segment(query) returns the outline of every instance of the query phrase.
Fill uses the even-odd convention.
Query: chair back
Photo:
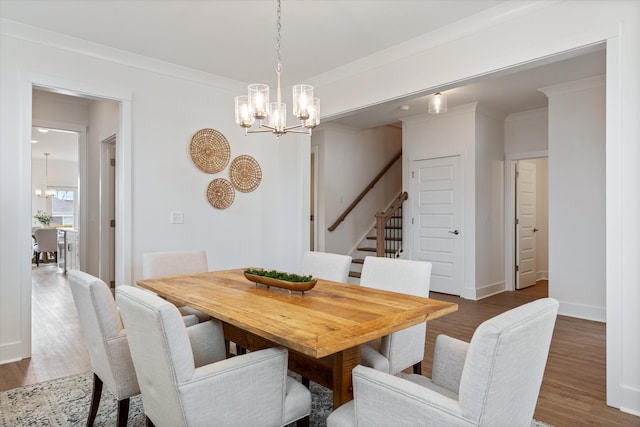
[[[425,297],[429,297],[430,282],[432,265],[430,262],[367,256],[364,262],[361,275],[360,285],[372,288]],[[382,338],[379,351],[383,358],[379,358],[377,354],[372,354],[369,348],[363,347],[363,359],[366,365],[394,375],[403,370],[413,365],[421,362],[424,358],[426,335],[426,322],[412,327],[393,333]]]
[[[193,251],[157,252],[143,253],[143,271],[142,278],[149,279],[159,277],[200,273],[208,271],[208,266],[206,254],[205,250],[197,250]]]
[[[131,352],[139,383],[144,405],[145,413],[152,420],[164,420],[165,425],[176,426],[188,425],[182,406],[178,385],[191,379],[195,368],[194,358],[187,330],[178,309],[171,303],[147,291],[130,286],[119,286],[116,292],[116,299],[130,338]]]
[[[317,278],[344,283],[348,281],[349,270],[352,260],[351,256],[323,252],[307,251],[303,256],[301,265],[300,274],[305,275],[311,275]]]
[[[464,416],[484,426],[509,425],[514,426],[529,426],[533,417],[544,372],[558,309],[558,302],[550,298],[544,298],[513,309],[484,322],[476,329],[469,346],[460,382],[459,400]]]
[[[38,252],[58,252],[58,230],[54,228],[38,228],[33,231],[36,241],[36,247],[33,248]]]
[[[71,291],[78,314],[86,345],[89,353],[92,371],[97,375],[118,400],[124,399],[139,394],[139,388],[130,352],[126,333],[112,294],[107,284],[98,278],[78,270],[70,270],[67,274]]]

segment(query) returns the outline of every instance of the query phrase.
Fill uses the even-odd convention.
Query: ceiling
[[[276,59],[276,0],[111,0],[93,1],[71,0],[0,0],[0,17],[6,19],[197,70],[240,81],[274,83]],[[284,86],[300,83],[399,44],[425,40],[429,33],[468,19],[477,14],[493,16],[532,1],[465,0],[283,0],[281,48]],[[507,114],[546,107],[546,97],[539,88],[606,73],[604,45],[568,53],[485,77],[481,80],[462,83],[460,87],[446,89],[449,107],[476,101]],[[398,100],[332,119],[336,123],[359,128],[366,128],[396,123],[404,117],[427,113],[425,95]],[[409,105],[409,110],[400,110],[400,105]]]

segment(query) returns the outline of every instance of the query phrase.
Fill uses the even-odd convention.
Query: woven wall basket
[[[234,188],[228,180],[222,178],[218,178],[211,181],[207,188],[207,198],[209,202],[214,208],[223,209],[230,207],[234,200],[235,196]]]
[[[205,128],[196,132],[191,140],[190,147],[190,151],[191,157],[195,165],[203,172],[213,174],[222,171],[228,164],[230,157],[230,146],[226,138],[217,130],[209,128]]]
[[[236,190],[246,193],[254,191],[259,185],[261,181],[262,175],[261,169],[257,161],[253,157],[246,155],[239,155],[231,163],[229,171],[231,182]]]

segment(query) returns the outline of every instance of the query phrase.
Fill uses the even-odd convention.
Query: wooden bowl
[[[303,292],[312,289],[315,285],[318,279],[314,279],[308,282],[293,282],[262,276],[251,274],[244,272],[244,276],[249,280],[257,284],[259,283],[268,286],[266,287],[272,286],[289,290],[290,291],[298,291]]]

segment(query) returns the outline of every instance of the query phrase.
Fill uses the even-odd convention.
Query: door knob
[[[447,232],[455,235],[458,235],[459,233],[459,231],[457,230],[450,230]]]
[[[538,229],[534,227],[533,229],[533,233],[534,232],[540,231]]]

